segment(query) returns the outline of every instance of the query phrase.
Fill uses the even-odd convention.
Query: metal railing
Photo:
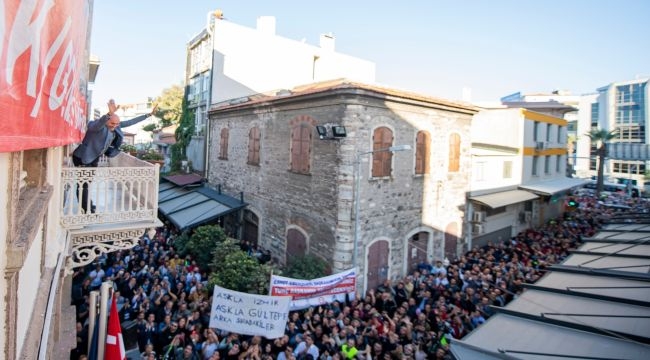
[[[69,228],[105,224],[143,222],[150,221],[154,223],[157,219],[159,180],[159,165],[143,161],[125,153],[121,153],[113,158],[103,158],[96,168],[75,167],[71,166],[63,167],[62,174],[63,194],[61,208],[61,219],[62,225]],[[83,188],[87,188],[88,195],[85,206],[82,206]]]

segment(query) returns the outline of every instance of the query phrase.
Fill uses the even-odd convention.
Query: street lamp
[[[355,184],[354,193],[355,197],[354,202],[355,202],[354,219],[354,232],[353,255],[353,267],[357,268],[357,258],[359,238],[359,220],[360,194],[360,176],[359,172],[361,157],[367,155],[379,152],[393,152],[411,150],[411,145],[396,145],[396,146],[364,152],[360,152],[356,154],[354,165],[354,174]]]

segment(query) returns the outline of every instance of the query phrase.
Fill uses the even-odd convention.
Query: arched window
[[[260,131],[258,127],[252,127],[249,132],[248,155],[248,164],[253,165],[259,165],[260,159]]]
[[[377,127],[373,133],[373,151],[376,151],[373,154],[372,173],[372,177],[386,177],[391,176],[392,164],[392,152],[388,151],[377,151],[379,150],[387,149],[393,145],[393,131],[387,127]]]
[[[460,135],[454,133],[450,135],[449,142],[449,157],[448,172],[458,172],[460,168]]]
[[[416,138],[415,170],[415,174],[418,175],[429,174],[429,165],[430,137],[427,131],[418,131]]]
[[[286,237],[286,257],[287,261],[296,257],[301,257],[307,255],[307,240],[304,234],[300,231],[294,228],[290,228],[292,229],[288,229]]]
[[[310,164],[311,142],[313,128],[311,125],[304,122],[300,122],[292,127],[291,136],[291,162],[290,167],[293,172],[304,174],[308,174],[310,171]]]
[[[227,160],[228,158],[228,147],[229,129],[224,127],[221,131],[220,138],[220,148],[219,159],[222,159]]]

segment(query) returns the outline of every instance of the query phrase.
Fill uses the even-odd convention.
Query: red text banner
[[[356,280],[356,270],[352,269],[325,277],[311,280],[305,280],[289,278],[275,275],[271,276],[270,294],[273,296],[291,296],[292,298],[290,310],[297,310],[330,303],[334,301],[344,302],[348,296],[351,300],[355,298]]]
[[[0,0],[0,111],[0,152],[7,152],[50,147],[79,142],[85,128],[87,113],[88,41],[91,0]]]

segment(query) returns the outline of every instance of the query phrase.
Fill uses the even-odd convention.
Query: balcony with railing
[[[61,224],[70,231],[72,238],[72,267],[81,266],[91,262],[102,253],[129,248],[137,244],[138,238],[148,229],[162,225],[157,217],[158,209],[159,166],[136,158],[124,152],[113,158],[103,158],[97,168],[90,168],[67,166],[62,169],[62,180],[63,192],[61,208]],[[85,207],[82,203],[84,186],[88,191]]]

